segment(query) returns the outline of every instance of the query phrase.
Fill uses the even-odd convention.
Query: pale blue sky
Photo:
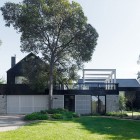
[[[93,55],[92,61],[86,64],[85,63],[85,68],[97,69],[102,68],[109,68],[117,70],[117,78],[136,78],[137,71],[140,70],[140,65],[137,65],[137,60],[140,53],[140,0],[74,0],[79,3],[80,3],[83,8],[83,10],[88,19],[88,22],[94,26],[99,34],[98,44]],[[0,38],[3,43],[0,49],[0,76],[6,77],[6,72],[10,67],[10,56],[16,55],[18,60],[22,59],[26,54],[20,53],[20,34],[17,34],[15,30],[4,26],[5,23],[0,12]],[[7,0],[0,0],[0,7],[4,5]],[[8,0],[12,2],[18,2],[22,0]]]

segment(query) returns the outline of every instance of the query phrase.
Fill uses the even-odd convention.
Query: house
[[[73,85],[74,86],[70,89],[62,89],[64,90],[58,89],[54,89],[53,96],[53,108],[65,108],[71,111],[74,111],[80,114],[89,114],[93,113],[94,114],[98,113],[103,114],[106,112],[117,111],[119,110],[119,84],[117,83],[116,74],[116,70],[114,69],[84,69],[83,72],[83,78],[79,79],[78,83]],[[7,84],[5,85],[0,85],[0,113],[25,114],[33,112],[36,112],[41,110],[48,109],[48,98],[49,100],[48,89],[43,92],[39,92],[35,90],[32,90],[29,86],[22,83],[24,79],[23,70],[25,69],[23,63],[27,63],[27,66],[31,59],[34,62],[33,60],[37,60],[37,62],[42,63],[42,60],[38,57],[31,53],[24,58],[16,64],[15,62],[15,58],[12,58],[11,65],[12,66],[7,72]]]
[[[135,79],[117,79],[118,80],[116,80],[118,84],[119,82],[119,94],[123,94],[127,97],[125,98],[130,98],[126,100],[128,100],[127,107],[130,107],[129,101],[131,97],[131,101],[133,97],[134,98],[133,101],[133,105],[135,109],[140,109],[140,86],[139,82]]]
[[[26,68],[27,70],[27,67],[31,69],[36,69],[34,68],[37,64],[41,64],[44,65],[44,62],[38,57],[36,55],[32,53],[29,54],[24,58],[16,64],[16,57],[11,57],[11,67],[7,72],[7,82],[8,86],[10,84],[22,84],[24,79],[25,79],[24,72]]]

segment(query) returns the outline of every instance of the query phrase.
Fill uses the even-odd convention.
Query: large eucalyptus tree
[[[11,24],[14,28],[14,29],[21,33],[21,50],[24,52],[30,52],[32,51],[36,53],[40,53],[42,57],[49,65],[49,108],[52,108],[53,90],[53,79],[54,70],[59,67],[63,68],[70,63],[74,65],[81,66],[81,64],[90,60],[91,60],[97,41],[98,35],[95,29],[91,25],[87,23],[87,19],[83,12],[83,11],[80,5],[74,1],[70,3],[69,0],[23,0],[23,2],[18,4],[14,3],[7,2],[3,7],[1,7],[2,14],[6,23],[5,25],[9,27]]]

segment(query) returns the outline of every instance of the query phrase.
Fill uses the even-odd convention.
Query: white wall
[[[106,112],[114,112],[119,111],[119,95],[106,95]]]
[[[25,114],[35,112],[39,112],[37,111],[48,109],[48,95],[7,95],[7,113],[16,114]]]
[[[53,108],[64,108],[64,95],[53,95]]]
[[[75,95],[75,112],[81,114],[90,114],[91,112],[91,95]]]

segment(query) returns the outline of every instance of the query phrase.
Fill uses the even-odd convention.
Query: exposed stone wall
[[[0,114],[6,114],[7,112],[7,97],[2,95],[0,95]]]
[[[64,108],[64,95],[53,95],[53,108]]]
[[[91,112],[91,95],[76,95],[75,98],[75,112],[81,114],[90,114]]]
[[[106,95],[106,112],[114,112],[119,111],[119,95]]]

